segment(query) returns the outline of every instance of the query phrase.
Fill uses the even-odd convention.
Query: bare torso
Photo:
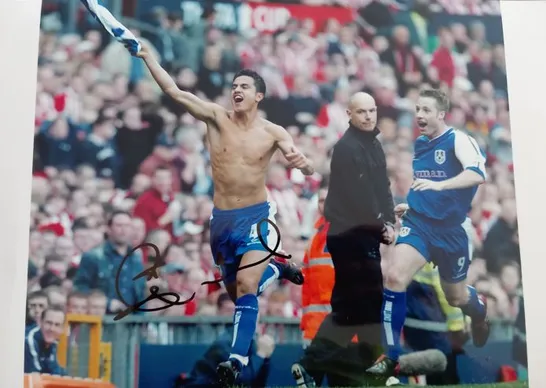
[[[249,206],[266,201],[267,195],[265,183],[269,162],[276,149],[275,139],[269,129],[270,122],[259,118],[247,128],[242,128],[232,121],[233,112],[226,112],[222,117],[218,117],[215,123],[209,123],[207,133],[210,148],[212,175],[214,186],[214,196],[213,201],[216,208],[224,210],[235,209]]]

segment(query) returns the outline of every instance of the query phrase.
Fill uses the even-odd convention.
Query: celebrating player
[[[155,80],[164,92],[187,109],[191,115],[207,124],[207,135],[210,146],[212,173],[214,184],[214,207],[211,218],[211,246],[215,263],[221,267],[225,286],[230,296],[235,301],[234,332],[231,353],[228,360],[219,364],[218,369],[219,385],[232,386],[248,359],[247,354],[256,328],[258,309],[257,295],[275,279],[283,278],[298,284],[304,283],[301,271],[290,265],[273,260],[260,263],[268,254],[260,241],[260,234],[274,249],[276,240],[275,231],[266,220],[274,221],[277,206],[267,200],[265,177],[270,159],[279,148],[292,168],[298,168],[306,175],[314,174],[314,170],[310,162],[295,146],[292,138],[286,130],[258,116],[258,105],[265,95],[266,85],[262,77],[252,70],[241,70],[235,75],[232,83],[231,100],[233,110],[229,111],[219,105],[204,101],[190,93],[179,89],[171,77],[158,63],[144,45],[137,55],[143,59]],[[240,266],[249,267],[237,272]]]
[[[470,262],[470,237],[465,229],[468,213],[478,186],[485,181],[485,157],[473,138],[446,125],[444,120],[449,108],[449,98],[440,90],[424,90],[420,94],[416,107],[416,119],[422,135],[416,140],[413,164],[415,180],[408,195],[409,208],[402,218],[400,231],[393,256],[386,271],[382,315],[384,331],[383,339],[387,347],[387,353],[381,357],[366,372],[377,375],[397,375],[399,370],[400,336],[406,313],[406,289],[417,272],[432,258],[438,267],[443,290],[450,305],[459,308],[472,319],[472,338],[475,346],[482,347],[487,341],[489,334],[486,305],[473,287],[466,285],[466,277]]]

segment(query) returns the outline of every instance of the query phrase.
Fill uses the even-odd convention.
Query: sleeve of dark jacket
[[[393,225],[396,221],[394,211],[394,202],[390,186],[390,180],[388,176],[386,165],[386,159],[382,147],[380,152],[381,160],[381,165],[383,170],[380,175],[375,178],[374,182],[374,186],[376,193],[376,197],[378,201],[378,204],[383,221],[393,223]]]

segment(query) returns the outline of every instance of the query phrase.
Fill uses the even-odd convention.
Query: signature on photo
[[[160,262],[156,259],[161,257],[158,247],[151,243],[143,243],[130,250],[123,259],[116,274],[116,293],[119,299],[127,308],[117,313],[114,318],[115,322],[135,312],[152,312],[167,309],[173,306],[178,306],[183,305],[193,300],[196,295],[195,291],[191,297],[185,300],[181,300],[181,296],[177,293],[173,292],[169,292],[159,293],[159,286],[151,286],[149,289],[150,295],[144,300],[133,305],[130,305],[124,300],[119,288],[119,284],[120,276],[123,266],[128,258],[137,250],[146,247],[151,248],[154,253],[155,263],[149,268],[136,275],[132,280],[137,280],[145,277],[147,281],[159,278],[159,269],[166,264]],[[258,238],[261,244],[269,254],[261,260],[238,268],[235,273],[240,271],[260,264],[270,259],[275,256],[287,259],[291,259],[292,255],[287,255],[277,252],[281,242],[281,235],[278,226],[272,221],[268,219],[262,219],[257,225]],[[266,240],[262,234],[262,227],[263,223],[269,223],[275,230],[277,234],[277,240],[274,248],[270,248],[267,244]],[[153,300],[159,300],[166,304],[160,307],[152,308],[143,308],[141,307]],[[217,284],[233,274],[229,273],[216,280],[202,282],[200,286],[211,284]]]

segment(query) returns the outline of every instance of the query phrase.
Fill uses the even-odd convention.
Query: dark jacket
[[[219,363],[228,359],[230,352],[233,333],[233,327],[231,326],[213,343],[202,357],[195,364],[192,370],[187,378],[177,384],[178,387],[184,387],[188,388],[193,387],[215,387],[217,377],[216,370]],[[256,354],[256,345],[254,339],[250,345],[249,358],[249,363],[243,370],[238,380],[236,385],[241,385],[245,387],[265,387],[268,378],[270,365],[268,359],[264,359]]]
[[[331,169],[328,193],[325,203],[325,217],[331,224],[330,233],[338,233],[355,228],[369,229],[371,233],[376,233],[379,239],[385,222],[395,223],[394,204],[390,188],[390,182],[387,174],[385,153],[376,137],[379,133],[378,128],[372,132],[365,132],[351,126],[334,146],[331,164]]]
[[[64,369],[58,364],[57,357],[57,344],[54,343],[46,347],[39,325],[25,332],[25,346],[24,373],[45,373],[55,375],[65,375]]]
[[[124,258],[116,251],[111,243],[108,241],[83,254],[82,258],[74,279],[74,289],[78,291],[86,293],[96,289],[100,290],[105,293],[108,299],[108,307],[112,299],[116,299],[121,300],[116,290],[116,274]],[[131,279],[144,270],[142,260],[142,256],[138,250],[131,254],[124,264],[119,279],[119,290],[125,302],[129,305],[133,305],[145,299],[144,293],[146,284],[144,278],[140,278],[134,281]],[[129,247],[129,252],[133,248]]]
[[[78,154],[78,165],[87,164],[93,167],[100,178],[111,179],[118,184],[120,166],[118,153],[115,147],[115,143],[111,140],[106,141],[99,138],[93,134],[90,134],[81,144]]]

